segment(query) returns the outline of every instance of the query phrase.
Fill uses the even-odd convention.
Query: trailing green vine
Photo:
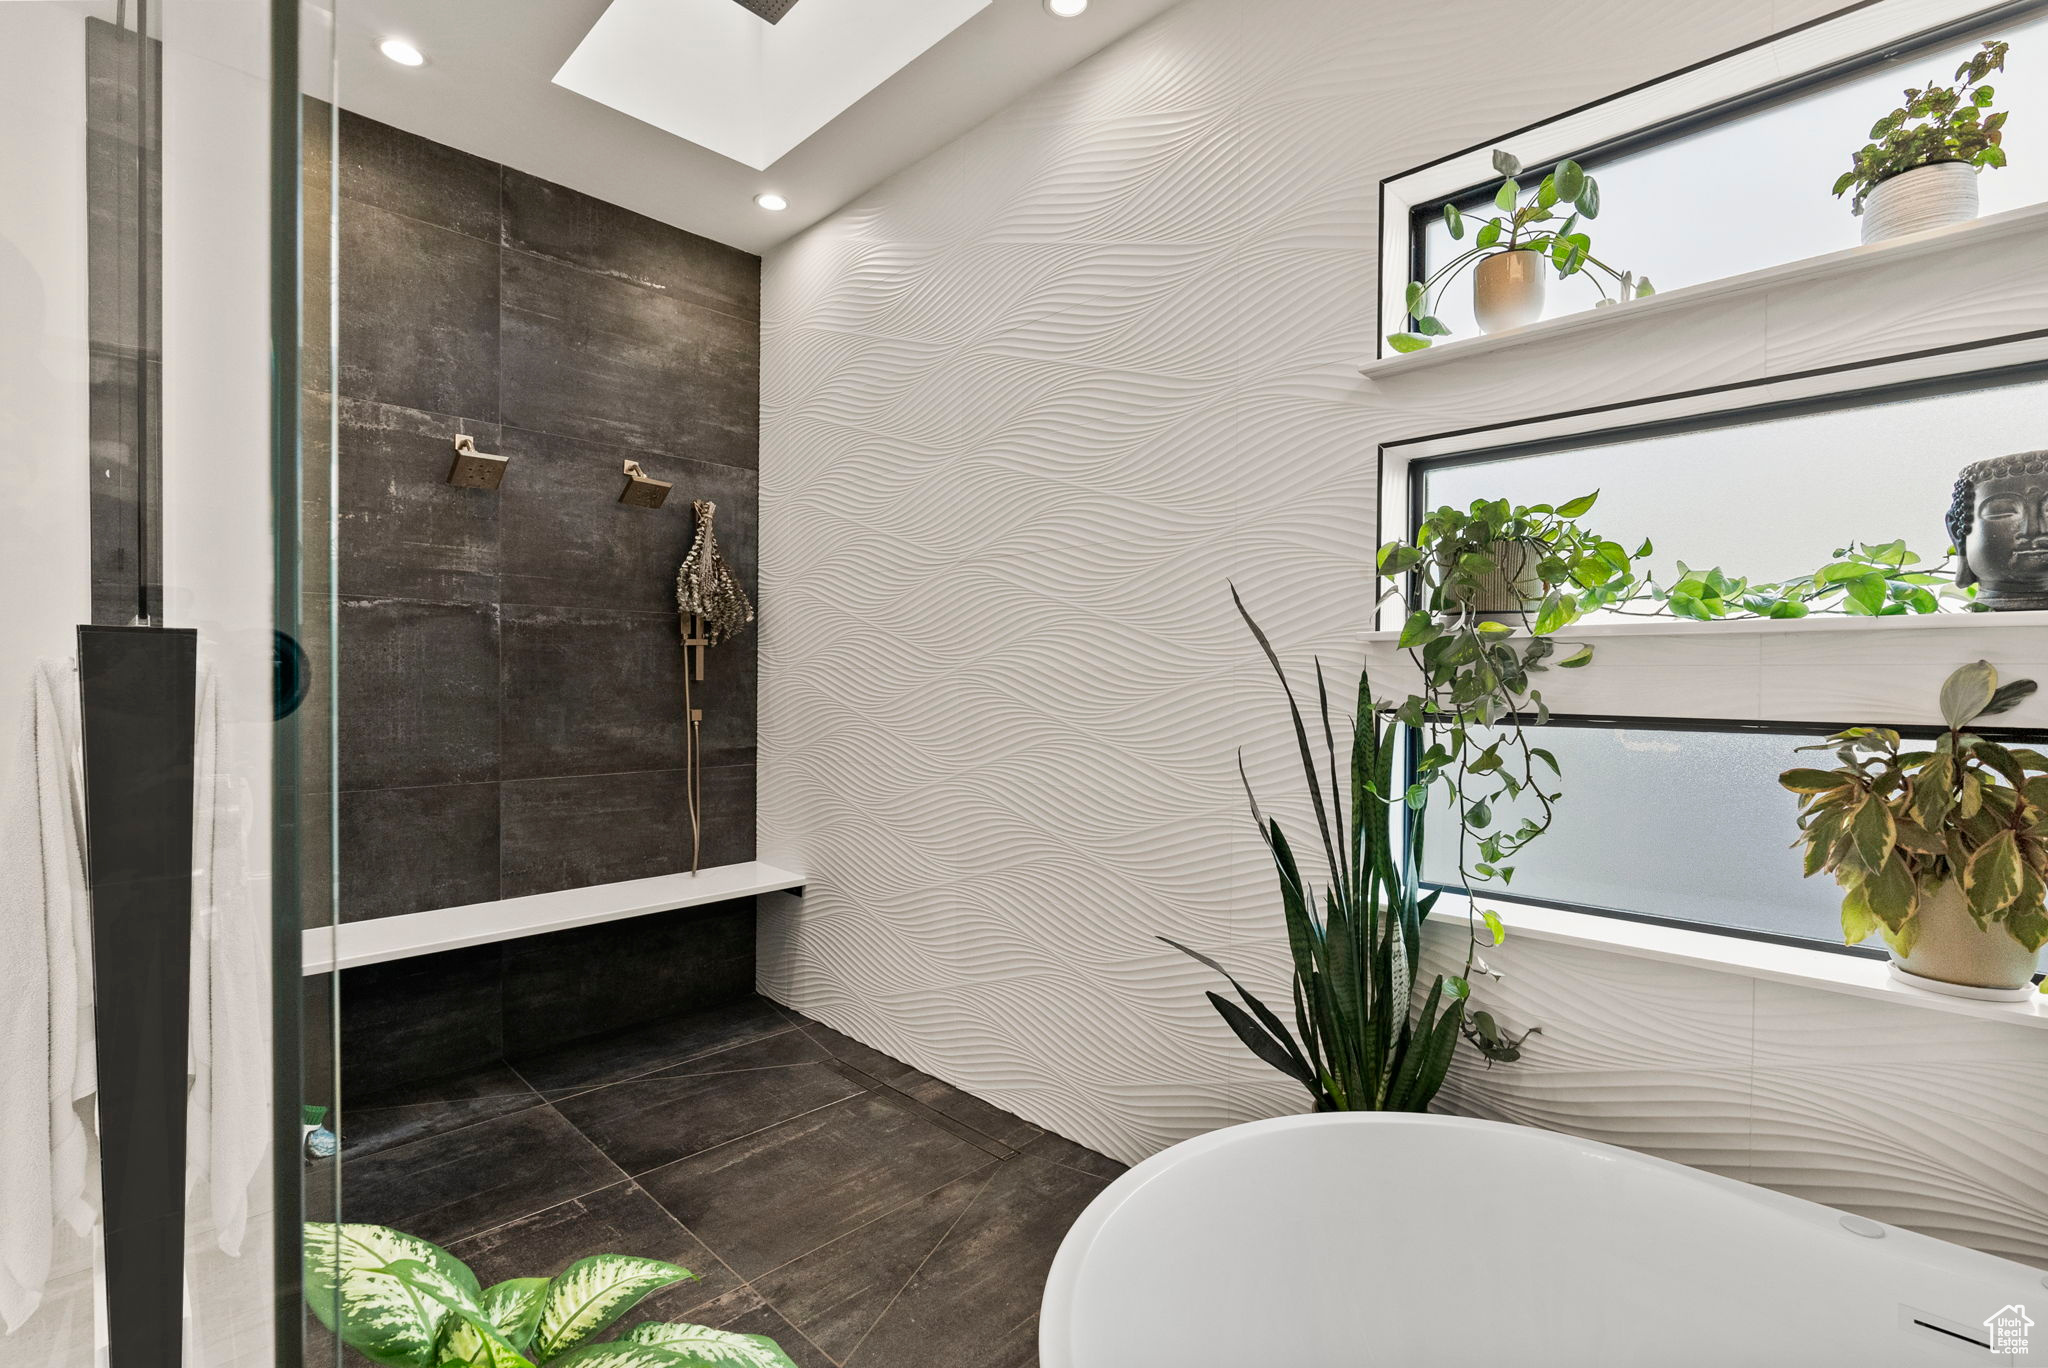
[[[1404,801],[1418,811],[1437,787],[1460,819],[1455,861],[1460,885],[1469,892],[1467,973],[1492,973],[1480,952],[1505,938],[1502,921],[1475,901],[1484,886],[1511,886],[1519,854],[1551,829],[1562,790],[1558,758],[1529,735],[1551,717],[1539,683],[1546,670],[1582,668],[1594,660],[1593,644],[1560,642],[1559,635],[1593,613],[1709,620],[1802,617],[1817,613],[1888,616],[1970,608],[1971,591],[1957,587],[1947,559],[1928,567],[1902,540],[1836,548],[1826,565],[1790,579],[1768,582],[1678,563],[1676,575],[1662,581],[1644,565],[1655,549],[1647,538],[1630,548],[1583,523],[1598,500],[1598,491],[1557,505],[1479,499],[1464,509],[1442,506],[1425,516],[1413,541],[1390,541],[1377,552],[1378,575],[1392,583],[1382,596],[1408,603],[1398,643],[1416,668],[1420,689],[1388,708],[1423,739]]]

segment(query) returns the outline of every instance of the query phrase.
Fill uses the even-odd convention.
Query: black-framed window
[[[1998,108],[2011,111],[2006,130],[2010,166],[1978,177],[1983,214],[2048,202],[2048,0],[2022,0],[1992,7],[1957,4],[1953,16],[1929,20],[1927,6],[1868,0],[1815,23],[1530,128],[1504,133],[1492,141],[1540,169],[1571,155],[1600,179],[1604,209],[1589,229],[1600,257],[1653,280],[1662,291],[1743,274],[1856,245],[1860,229],[1846,202],[1828,193],[1878,116],[1893,108],[1905,86],[1950,79],[1957,65],[1986,38],[2003,38],[2013,45],[2007,72],[1994,79]],[[1458,247],[1443,224],[1442,205],[1481,209],[1497,183],[1469,150],[1388,180],[1382,202],[1399,217],[1402,278],[1421,278]],[[1591,308],[1600,296],[1588,278],[1551,283],[1549,317]],[[1476,336],[1468,287],[1451,288],[1436,312],[1457,337]],[[1671,103],[1696,86],[1705,102],[1675,111]],[[1382,308],[1391,332],[1399,326],[1400,306]]]
[[[1598,490],[1600,498],[1586,523],[1633,548],[1646,538],[1654,545],[1649,565],[1668,578],[1679,561],[1757,580],[1782,578],[1818,568],[1852,540],[1875,544],[1902,538],[1929,566],[1942,563],[1950,546],[1944,519],[1960,469],[1981,459],[2048,446],[2048,365],[2032,364],[1727,410],[1648,424],[1619,424],[1597,432],[1489,447],[1415,461],[1409,467],[1409,534],[1426,508],[1469,505],[1475,497],[1556,504]]]
[[[1679,560],[1765,579],[1816,569],[1844,542],[1904,540],[1935,562],[1948,550],[1943,518],[1958,470],[1977,459],[2048,445],[2048,363],[2032,362],[1959,376],[1947,375],[1636,422],[1616,413],[1602,430],[1528,440],[1474,433],[1457,449],[1406,461],[1406,531],[1411,537],[1426,509],[1484,498],[1557,503],[1599,488],[1589,524],[1630,547],[1652,540],[1651,568],[1667,576]],[[1559,758],[1564,795],[1550,832],[1517,857],[1513,886],[1488,885],[1485,896],[1840,950],[1839,891],[1827,878],[1803,879],[1795,839],[1796,801],[1775,782],[1779,772],[1803,762],[1796,750],[1848,725],[1891,718],[1835,717],[1768,723],[1733,718],[1561,715],[1540,742]],[[1456,886],[1455,819],[1445,804],[1425,810],[1424,877],[1440,887]],[[2012,729],[2001,734],[2039,746],[2048,734]],[[1512,809],[1496,823],[1515,825]]]
[[[1564,717],[1545,728],[1541,743],[1559,758],[1565,795],[1549,832],[1517,855],[1512,886],[1488,885],[1482,901],[1526,903],[1850,953],[1883,955],[1881,941],[1850,948],[1841,941],[1841,889],[1826,875],[1803,879],[1801,853],[1794,847],[1796,802],[1775,780],[1794,765],[1833,764],[1832,757],[1799,756],[1798,748],[1824,740],[1837,723],[1737,723],[1705,719]],[[1429,886],[1457,891],[1454,816],[1440,795],[1426,811],[1422,877]],[[2048,740],[2042,733],[2016,730],[1997,734],[2030,746]],[[1932,737],[1933,729],[1904,729],[1908,735]]]

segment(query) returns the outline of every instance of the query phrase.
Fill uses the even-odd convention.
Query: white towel
[[[83,1235],[96,1220],[88,1194],[88,1138],[80,1102],[95,1092],[88,904],[85,889],[83,812],[75,667],[44,662],[34,673],[0,812],[0,969],[0,1082],[10,1101],[0,1109],[0,1318],[11,1332],[25,1322],[40,1302],[50,1272],[53,1231],[61,1219]]]
[[[11,1099],[41,1093],[46,1106],[0,1106],[0,1320],[11,1334],[37,1310],[51,1273],[53,1236],[59,1221],[88,1236],[97,1222],[91,1171],[96,1067],[76,666],[45,663],[35,671],[0,809],[0,1063],[0,1084]],[[251,824],[258,816],[253,777],[237,769],[217,676],[206,669],[197,685],[188,1114],[188,1193],[206,1187],[216,1242],[226,1255],[239,1255],[248,1231],[252,1185],[262,1172],[270,1143],[268,900],[257,898],[247,854]]]
[[[257,816],[250,776],[238,770],[232,748],[232,724],[215,669],[203,668],[198,681],[195,770],[193,916],[188,1115],[188,1192],[207,1182],[215,1237],[222,1252],[238,1256],[249,1225],[251,1185],[262,1171],[271,1138],[270,1019],[267,900],[256,898],[247,856],[250,826]]]

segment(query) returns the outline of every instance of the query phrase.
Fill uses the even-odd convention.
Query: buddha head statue
[[[1995,610],[2048,609],[2048,451],[2034,451],[1979,461],[1963,469],[1956,483],[1946,523],[1960,559],[1957,574],[1958,585],[1978,584],[1978,603]]]

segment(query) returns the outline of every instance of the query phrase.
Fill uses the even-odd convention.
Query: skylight
[[[767,168],[987,6],[988,0],[739,0],[614,0],[554,78],[556,84],[758,170]]]

